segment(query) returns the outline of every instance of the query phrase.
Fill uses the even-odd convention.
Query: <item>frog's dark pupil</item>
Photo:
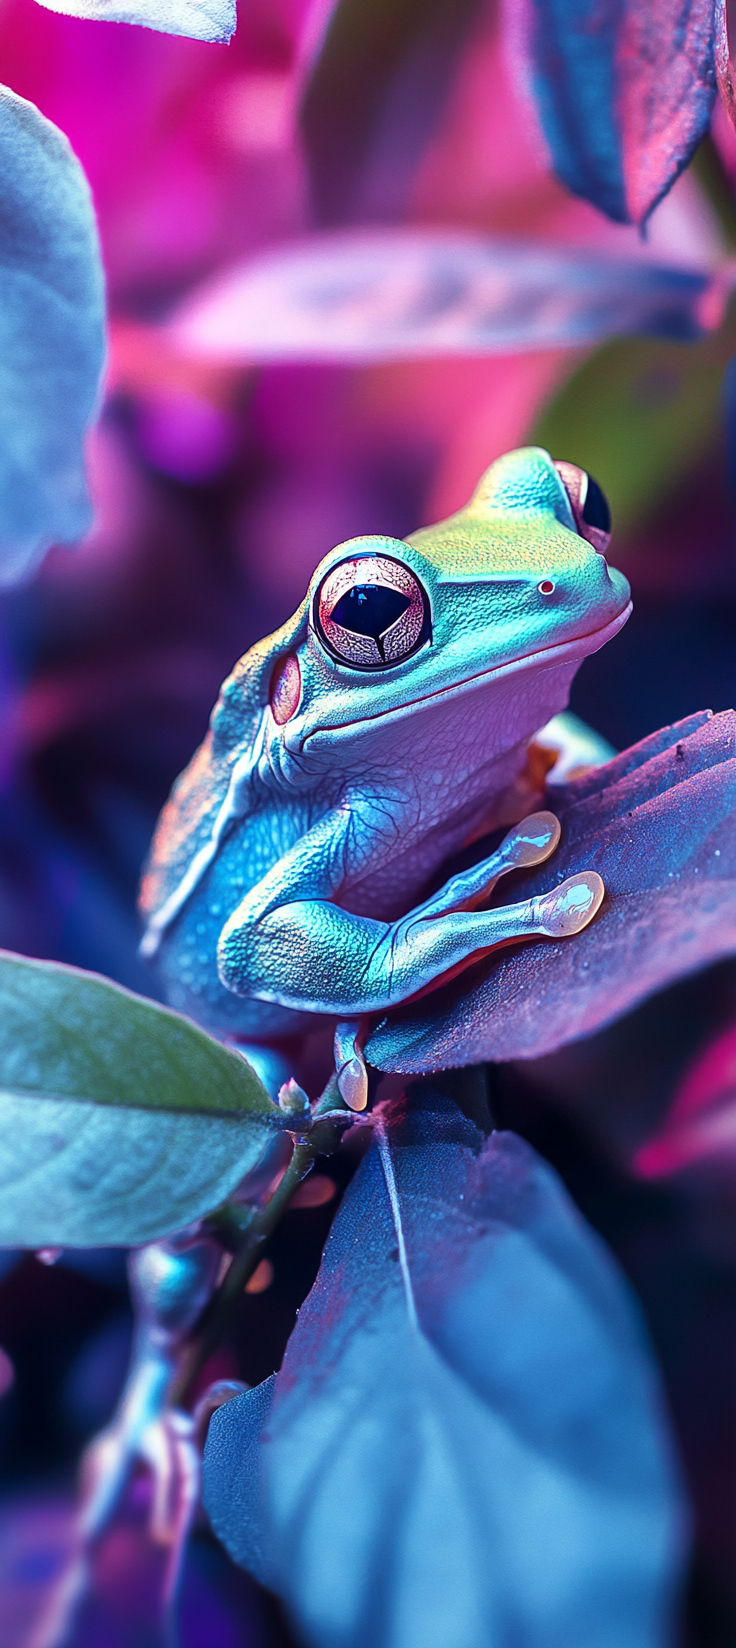
[[[347,630],[377,640],[393,624],[400,618],[410,605],[409,598],[397,589],[375,584],[353,586],[341,596],[331,613],[331,620]]]
[[[597,482],[589,475],[588,485],[583,512],[583,519],[586,524],[607,533],[611,531],[611,512],[605,495]]]

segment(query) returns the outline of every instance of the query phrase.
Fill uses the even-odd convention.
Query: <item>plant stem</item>
[[[318,1151],[315,1143],[307,1140],[296,1143],[289,1164],[269,1201],[254,1217],[247,1229],[242,1244],[235,1253],[221,1286],[211,1299],[200,1321],[199,1333],[186,1352],[169,1395],[170,1405],[180,1407],[185,1404],[195,1381],[219,1340],[245,1285],[259,1263],[263,1245],[274,1229],[298,1186],[310,1171]]]

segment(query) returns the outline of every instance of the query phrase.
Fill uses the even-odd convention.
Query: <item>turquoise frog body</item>
[[[583,472],[528,447],[493,463],[464,511],[401,542],[371,535],[341,544],[320,562],[301,608],[278,632],[246,652],[222,688],[205,741],[177,783],[161,816],[143,882],[144,954],[158,954],[169,1002],[224,1038],[265,1045],[315,1026],[315,1014],[352,1022],[425,990],[510,934],[504,912],[477,908],[507,864],[498,855],[427,899],[445,864],[472,840],[528,814],[536,799],[528,752],[539,730],[566,707],[572,678],[582,660],[616,634],[632,610],[628,583],[605,559],[609,523],[602,494]],[[518,905],[518,936],[551,931],[543,912]]]
[[[367,536],[336,547],[318,566],[302,607],[281,630],[246,653],[222,688],[206,739],[174,789],[159,821],[143,883],[144,953],[158,955],[170,1003],[242,1049],[299,1131],[309,1115],[309,1101],[291,1072],[301,1033],[336,1021],[334,1048],[338,1091],[348,1110],[363,1111],[370,1095],[362,1040],[369,1017],[430,988],[489,949],[509,938],[576,933],[594,915],[604,891],[600,876],[586,871],[539,897],[493,909],[487,901],[500,874],[547,858],[559,840],[559,822],[548,812],[528,814],[542,796],[545,742],[570,754],[570,739],[558,720],[580,661],[616,633],[630,613],[629,586],[604,560],[610,522],[601,493],[583,472],[532,447],[493,463],[465,511],[407,541]],[[132,1256],[131,1280],[138,1317],[134,1356],[117,1412],[88,1457],[73,1585],[63,1576],[64,1619],[79,1601],[81,1579],[138,1458],[154,1470],[153,1523],[156,1537],[168,1543],[167,1596],[173,1596],[198,1490],[197,1420],[171,1407],[177,1372],[185,1363],[189,1338],[215,1286],[222,1254],[206,1222]],[[493,853],[445,881],[452,856],[500,825],[513,826]],[[255,1207],[280,1158],[265,1158],[263,1183],[251,1181],[245,1198]],[[224,1400],[237,1386],[217,1383],[204,1402]]]

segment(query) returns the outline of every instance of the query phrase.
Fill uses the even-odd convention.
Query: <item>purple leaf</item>
[[[480,3],[470,0],[390,0],[389,4],[368,0],[317,0],[307,26],[308,71],[304,81],[301,118],[314,218],[320,224],[389,220],[402,214],[417,166],[451,85],[454,67]]]
[[[538,871],[508,879],[501,902],[513,902],[540,892],[582,869],[595,869],[606,884],[606,898],[597,920],[574,939],[509,949],[477,965],[443,988],[381,1021],[366,1043],[367,1058],[381,1070],[418,1071],[540,1055],[596,1031],[675,979],[736,951],[736,715],[730,711],[714,716],[705,711],[651,736],[586,777],[550,791],[547,802],[562,822],[562,842],[554,856]]]
[[[517,50],[533,94],[555,171],[572,192],[590,201],[616,221],[642,224],[688,163],[708,128],[715,92],[713,0],[525,0],[521,9],[510,11]]]
[[[654,264],[642,258],[616,259],[586,250],[443,229],[360,230],[321,235],[265,253],[206,284],[185,303],[171,325],[172,343],[186,353],[238,363],[284,360],[368,361],[429,355],[498,353],[593,343],[614,333],[635,332],[682,338],[697,336],[702,303],[712,284],[707,274]]]
[[[649,1355],[625,1285],[550,1168],[513,1133],[486,1135],[449,1098],[445,1087],[424,1081],[384,1113],[381,1133],[348,1189],[328,1241],[317,1282],[301,1313],[277,1378],[223,1406],[213,1417],[205,1458],[205,1502],[214,1528],[235,1559],[282,1594],[304,1642],[324,1648],[488,1648],[488,1643],[524,1643],[525,1648],[653,1648],[665,1640],[681,1547],[681,1510]]]

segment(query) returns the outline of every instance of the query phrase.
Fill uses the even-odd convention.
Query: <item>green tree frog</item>
[[[143,881],[144,954],[158,954],[170,1003],[242,1049],[289,1113],[308,1102],[279,1056],[279,1045],[324,1020],[335,1023],[335,1061],[341,1098],[355,1112],[366,1107],[369,1083],[360,1043],[366,1017],[425,991],[500,942],[537,935],[573,935],[593,917],[604,892],[599,875],[583,872],[537,898],[495,909],[488,902],[500,874],[547,858],[558,842],[560,825],[550,812],[535,812],[550,761],[596,760],[595,736],[573,737],[561,717],[578,664],[620,630],[631,609],[628,584],[605,560],[611,521],[601,492],[584,472],[533,447],[503,456],[486,472],[467,508],[403,542],[379,536],[359,537],[332,550],[318,566],[303,604],[281,630],[246,653],[222,688],[207,736],[164,807]],[[54,1641],[80,1598],[91,1551],[112,1514],[137,1457],[154,1469],[154,1527],[172,1544],[167,1583],[172,1594],[197,1494],[198,1459],[192,1417],[171,1409],[169,1393],[187,1336],[212,1290],[220,1255],[207,1230],[186,1232],[133,1256],[131,1276],[138,1314],[136,1349],[117,1414],[91,1451],[79,1524],[79,1551],[54,1603]],[[445,865],[470,843],[510,824],[496,852],[448,879]]]
[[[541,898],[497,909],[485,907],[499,874],[552,853],[560,833],[551,813],[529,815],[542,787],[535,737],[567,704],[571,681],[582,660],[616,634],[631,612],[629,584],[605,561],[611,521],[601,490],[582,471],[536,447],[504,455],[487,470],[466,509],[401,541],[381,536],[358,537],[331,550],[317,567],[301,608],[281,629],[246,653],[223,686],[205,739],[162,812],[143,882],[144,954],[158,953],[169,1001],[220,1036],[257,1049],[310,1028],[318,1014],[337,1021],[336,1057],[342,1095],[355,1109],[364,1106],[367,1092],[359,1045],[360,1020],[429,989],[494,945],[518,936],[574,934],[592,917],[604,892],[599,876],[579,876]],[[468,843],[508,823],[515,826],[494,855],[442,885],[442,867]]]

